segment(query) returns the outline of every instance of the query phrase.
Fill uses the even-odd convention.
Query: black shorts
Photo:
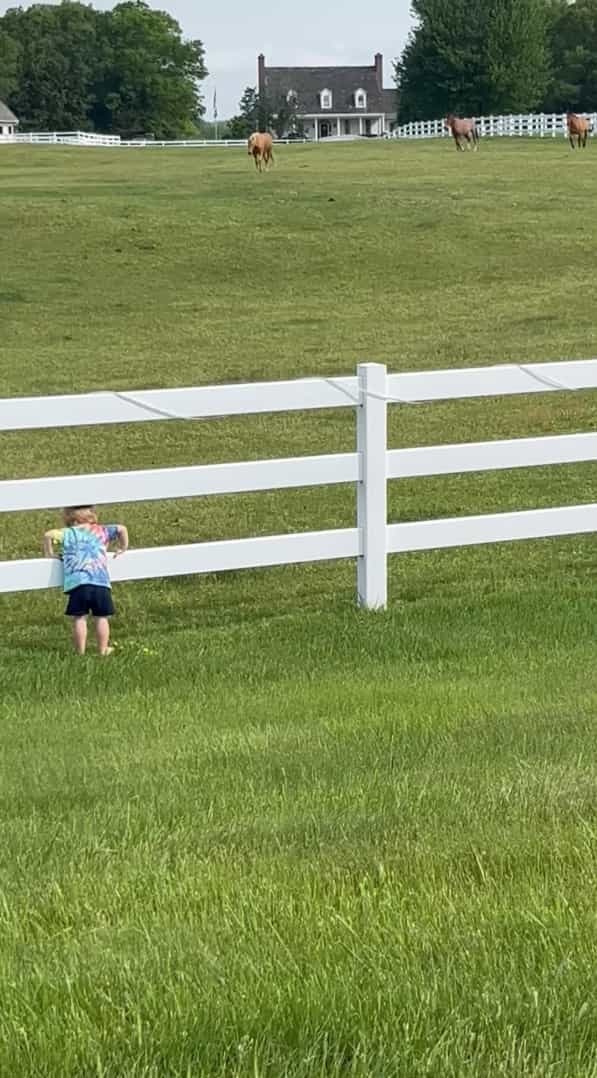
[[[95,617],[111,617],[114,613],[114,606],[110,587],[94,585],[81,585],[68,593],[68,601],[65,613],[67,616],[76,617],[86,616],[90,613]]]

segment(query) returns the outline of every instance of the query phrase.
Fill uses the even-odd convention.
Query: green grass
[[[0,1075],[69,1078],[220,1078],[597,1076],[597,793],[594,539],[571,539],[393,558],[389,612],[368,617],[354,609],[355,565],[299,567],[116,587],[118,655],[108,663],[72,658],[57,593],[1,597]],[[363,358],[403,370],[593,356],[597,340],[593,310],[597,177],[592,153],[572,155],[561,141],[485,143],[478,155],[456,155],[449,143],[281,149],[276,171],[257,179],[243,152],[130,152],[5,148],[0,153],[0,364],[3,396],[351,373]],[[2,478],[331,452],[354,447],[354,419],[343,412],[2,435]],[[124,519],[137,546],[353,524],[354,491],[327,489],[105,508],[105,517]],[[593,393],[391,409],[392,446],[591,430],[596,416]],[[391,519],[401,520],[593,501],[596,467],[585,465],[391,484]],[[0,558],[35,555],[52,512],[0,517]]]

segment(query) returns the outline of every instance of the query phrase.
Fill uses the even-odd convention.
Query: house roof
[[[378,69],[374,66],[356,66],[352,67],[264,67],[265,92],[273,103],[293,91],[297,96],[297,110],[299,114],[323,114],[338,113],[359,115],[365,112],[397,114],[396,90],[383,90],[378,81]],[[353,100],[356,90],[364,90],[368,96],[366,110],[356,108]],[[326,89],[332,92],[332,109],[321,109],[320,92]]]
[[[388,115],[396,117],[398,110],[398,94],[397,87],[393,89],[383,89],[384,110],[387,116]]]
[[[3,101],[0,100],[0,123],[4,123],[17,124],[19,120]]]

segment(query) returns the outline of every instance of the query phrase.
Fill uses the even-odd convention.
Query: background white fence
[[[0,431],[22,430],[349,407],[356,409],[356,452],[340,454],[113,473],[0,481],[0,512],[15,512],[74,504],[131,502],[347,483],[357,484],[357,521],[351,528],[132,550],[113,563],[113,580],[121,581],[349,558],[357,558],[359,603],[369,609],[382,608],[387,604],[387,555],[393,553],[597,532],[597,504],[403,523],[387,523],[387,480],[508,469],[597,460],[597,432],[522,439],[387,450],[387,405],[411,405],[432,401],[597,389],[597,360],[388,375],[383,364],[362,364],[354,377],[127,392],[101,392],[77,395],[0,399]],[[0,592],[26,591],[61,585],[61,565],[52,559],[26,559],[0,562]]]
[[[542,114],[535,114],[475,117],[479,132],[484,137],[568,137],[567,119],[566,114]],[[421,139],[447,137],[451,137],[443,118],[429,121],[418,121],[397,127],[394,131],[394,137],[402,139]],[[592,121],[593,135],[597,134],[597,113],[582,113]]]
[[[174,140],[165,140],[143,139],[125,140],[118,136],[107,135],[91,132],[73,131],[75,132],[42,132],[20,133],[8,136],[0,136],[0,144],[57,145],[114,148],[193,148],[226,147],[246,147],[247,143],[246,139],[238,140],[234,139],[220,140],[198,139]],[[302,143],[308,140],[291,139],[281,139],[277,143],[288,144]]]
[[[92,132],[73,131],[69,132],[33,132],[0,137],[0,144],[66,145],[73,146],[126,148],[185,148],[242,147],[246,145],[246,140],[216,140],[204,139],[164,140],[144,139],[124,140],[118,136],[104,135]],[[566,114],[556,113],[476,117],[479,133],[484,137],[568,137]],[[393,132],[394,137],[400,139],[422,139],[451,137],[443,118],[429,121],[419,121],[396,127]],[[583,113],[592,121],[592,135],[597,135],[597,113]],[[282,144],[294,144],[309,141],[294,139],[276,140]],[[329,138],[320,142],[329,143],[348,140]]]

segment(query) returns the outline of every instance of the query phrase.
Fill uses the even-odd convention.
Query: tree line
[[[202,42],[185,40],[178,22],[168,13],[151,9],[143,0],[126,0],[105,13],[77,0],[64,0],[58,5],[41,4],[9,9],[0,19],[0,97],[16,112],[23,130],[59,130],[88,129],[127,136],[148,135],[167,139],[196,135],[204,112],[199,85],[207,74]]]
[[[436,118],[451,111],[457,114],[484,115],[539,111],[592,111],[597,108],[597,0],[411,0],[416,23],[396,68],[400,122]]]

